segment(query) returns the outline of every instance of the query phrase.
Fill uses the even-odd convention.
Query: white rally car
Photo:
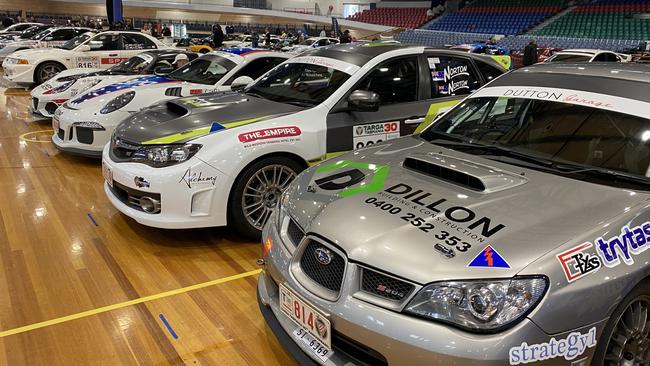
[[[237,48],[211,52],[193,61],[186,66],[164,76],[154,75],[135,78],[122,82],[103,86],[98,86],[67,102],[57,109],[53,118],[54,134],[51,141],[60,150],[87,156],[100,156],[103,148],[109,141],[114,128],[123,120],[133,113],[156,103],[184,96],[196,95],[214,91],[230,91],[231,86],[241,83],[242,87],[289,58],[288,54],[263,50]]]
[[[93,35],[87,33],[77,37],[56,48],[43,50],[34,49],[19,51],[6,58],[2,64],[5,73],[4,78],[11,82],[23,84],[41,84],[64,70],[74,68],[97,68],[106,69],[146,50],[150,49],[169,48],[153,37],[139,32],[117,31],[109,31]]]
[[[187,228],[232,225],[242,234],[253,237],[257,236],[287,184],[309,164],[338,154],[409,134],[431,123],[439,112],[456,104],[467,95],[507,71],[489,56],[392,44],[373,44],[369,43],[334,46],[315,49],[281,64],[239,93],[217,93],[168,101],[131,115],[116,128],[110,143],[103,150],[103,170],[106,181],[105,193],[116,208],[144,225],[165,228]]]
[[[335,38],[327,37],[311,37],[296,45],[286,46],[282,48],[282,51],[287,52],[297,53],[301,53],[311,49],[330,45],[339,44],[339,40]]]
[[[59,106],[75,96],[93,87],[100,87],[128,80],[141,75],[153,74],[162,70],[172,68],[172,64],[176,56],[181,53],[187,55],[189,60],[195,59],[198,54],[178,49],[158,49],[143,52],[108,69],[78,68],[66,70],[60,73],[55,77],[36,87],[31,91],[32,101],[32,112],[45,117],[52,117]]]
[[[59,28],[49,28],[37,34],[30,38],[9,43],[6,44],[0,51],[0,62],[13,53],[21,50],[51,48],[61,46],[70,40],[82,34],[93,30],[88,28],[72,27],[61,27]]]

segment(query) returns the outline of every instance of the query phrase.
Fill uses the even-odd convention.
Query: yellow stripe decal
[[[459,100],[452,100],[454,101],[440,102],[431,104],[423,122],[417,127],[414,133],[420,133],[429,126],[440,112],[440,109],[445,108],[453,107],[461,101]]]
[[[259,274],[262,271],[258,269],[223,278],[160,293],[124,302],[101,307],[78,313],[28,325],[3,331],[0,332],[0,338],[22,333],[83,318],[111,311],[126,307],[185,293],[191,291],[208,287]]]
[[[158,138],[146,141],[142,143],[143,145],[166,144],[174,143],[179,141],[184,140],[189,138],[198,137],[209,134],[211,127],[202,127],[197,129],[188,131],[165,136]],[[244,120],[226,123],[221,124],[227,129],[240,126],[252,123],[261,121],[268,118],[273,116],[264,116],[260,117]]]

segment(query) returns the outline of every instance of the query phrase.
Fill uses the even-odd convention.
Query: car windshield
[[[94,35],[91,33],[85,33],[73,38],[66,42],[63,45],[56,47],[67,50],[72,50],[92,37]]]
[[[153,56],[145,53],[137,56],[132,57],[127,60],[120,63],[114,66],[109,69],[111,73],[116,73],[135,74],[143,72],[151,63],[154,59]]]
[[[41,40],[51,33],[49,29],[47,29],[36,33],[37,34],[34,34],[30,37],[29,38],[33,40]]]
[[[566,54],[555,54],[555,55],[547,60],[547,62],[564,63],[585,62],[589,62],[591,58],[591,56],[584,55]]]
[[[605,173],[618,177],[626,175],[650,184],[650,119],[592,107],[553,101],[506,97],[480,97],[466,100],[462,104],[445,115],[422,133],[421,137],[433,143],[469,153],[488,157],[514,164],[534,162],[532,168],[546,169],[553,173],[584,179],[583,175],[597,173],[601,184],[617,184],[616,179],[604,179]]]
[[[168,74],[168,77],[178,80],[208,85],[215,85],[225,75],[236,66],[236,63],[224,57],[217,55],[205,55],[195,60],[183,67]]]
[[[246,93],[257,95],[266,99],[272,100],[277,102],[307,106],[314,106],[320,104],[339,88],[351,75],[335,69],[315,64],[294,62],[283,64],[275,68],[268,74],[259,80],[253,85],[246,89]]]
[[[39,36],[43,33],[48,33],[47,29],[49,28],[46,26],[34,26],[30,28],[29,28],[22,32],[21,33],[19,38],[22,39],[40,39],[35,37]]]

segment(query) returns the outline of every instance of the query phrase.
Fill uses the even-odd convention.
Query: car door
[[[367,147],[386,140],[400,137],[415,129],[410,127],[411,123],[415,123],[424,117],[428,109],[427,92],[423,84],[421,58],[417,55],[409,55],[391,58],[380,63],[361,78],[335,106],[327,116],[327,134],[326,143],[327,153],[334,153]],[[347,105],[347,98],[354,90],[363,90],[375,92],[379,95],[380,106],[378,110],[374,112],[348,110]]]
[[[89,46],[90,50],[78,53],[75,59],[75,66],[81,68],[101,68],[105,69],[110,67],[121,61],[121,41],[119,33],[101,33],[88,40],[85,44]]]

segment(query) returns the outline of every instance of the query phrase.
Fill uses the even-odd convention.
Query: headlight
[[[96,130],[105,130],[105,128],[100,124],[96,122],[86,121],[82,121],[84,122],[75,122],[74,121],[73,126],[78,127],[91,129]]]
[[[130,91],[120,95],[107,103],[100,111],[101,114],[107,114],[124,107],[133,99],[135,95],[135,91]]]
[[[467,330],[477,332],[495,332],[503,329],[522,319],[537,305],[544,295],[548,286],[548,279],[544,277],[516,277],[508,280],[466,281],[457,281],[433,283],[422,288],[406,307],[404,311],[418,316],[455,325]]]
[[[186,144],[184,145],[164,145],[148,146],[142,147],[135,152],[131,157],[132,161],[140,162],[155,167],[163,167],[173,165],[187,160],[197,153],[202,146],[198,144]]]
[[[282,194],[281,198],[278,201],[278,203],[274,213],[275,213],[275,223],[277,231],[281,232],[284,221],[287,216],[286,205],[289,199],[288,191],[286,189]]]

